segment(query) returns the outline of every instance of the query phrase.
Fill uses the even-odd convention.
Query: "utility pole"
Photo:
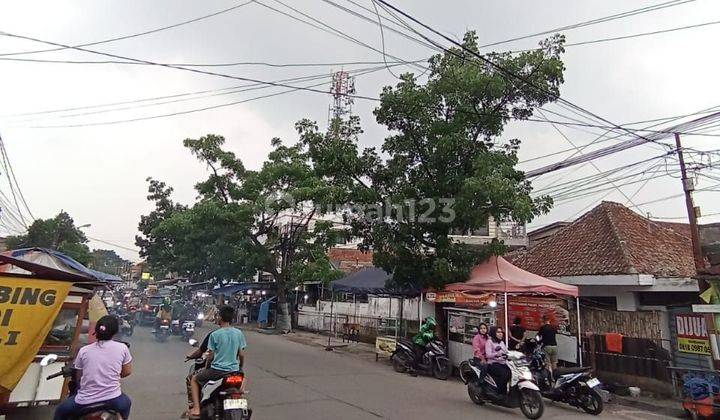
[[[697,221],[698,213],[693,201],[692,192],[694,189],[693,181],[687,177],[687,173],[684,158],[680,137],[678,133],[675,133],[675,138],[683,185],[685,196],[692,241],[693,253],[696,271],[700,274],[705,271],[705,264],[701,249],[698,226]]]

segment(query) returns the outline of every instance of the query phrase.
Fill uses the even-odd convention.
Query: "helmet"
[[[426,318],[424,322],[429,327],[435,327],[437,324],[435,318],[432,316],[430,316]]]

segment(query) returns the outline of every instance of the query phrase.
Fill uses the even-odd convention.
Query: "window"
[[[484,225],[477,228],[473,230],[462,230],[458,228],[451,229],[450,235],[465,236],[481,236],[486,237],[490,235],[489,230],[489,220]]]

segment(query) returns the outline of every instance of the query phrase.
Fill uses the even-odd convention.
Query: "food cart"
[[[570,330],[570,317],[567,298],[574,298],[577,306],[578,287],[553,281],[518,268],[501,257],[491,257],[488,261],[475,267],[471,273],[470,279],[466,282],[449,284],[442,291],[426,293],[426,300],[433,302],[446,304],[449,357],[455,366],[472,356],[472,339],[480,323],[485,322],[488,326],[497,325],[505,327],[509,324],[509,320],[519,316],[522,320],[522,325],[526,330],[526,338],[533,337],[541,325],[542,316],[547,315],[552,323],[558,330],[558,351],[559,359],[574,364],[582,364],[579,348],[580,327],[578,314],[577,337]]]
[[[4,348],[0,362],[0,413],[16,407],[28,407],[56,403],[64,397],[67,390],[63,381],[45,381],[48,375],[58,372],[67,362],[72,360],[80,346],[88,341],[88,304],[95,294],[96,289],[106,285],[99,276],[76,261],[62,254],[44,249],[34,248],[6,252],[0,255],[0,286],[4,298],[0,298],[0,314],[4,314],[0,327]],[[58,354],[60,358],[46,366],[40,366],[39,359],[50,353]]]

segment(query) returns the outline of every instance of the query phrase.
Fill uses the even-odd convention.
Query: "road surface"
[[[351,355],[326,352],[321,348],[292,342],[282,337],[246,332],[248,342],[246,371],[249,392],[248,399],[254,411],[253,420],[368,420],[387,419],[402,420],[415,418],[424,420],[473,419],[483,418],[502,419],[524,419],[519,411],[488,406],[478,407],[471,402],[462,383],[454,380],[444,381],[395,373],[388,364],[367,361]],[[191,348],[177,336],[164,343],[156,343],[148,328],[137,328],[136,333],[131,339],[131,352],[134,358],[134,373],[123,382],[123,389],[133,400],[132,418],[146,420],[177,419],[186,407],[184,380],[188,366],[183,363],[183,355]],[[662,419],[666,417],[643,411],[611,405],[598,419]],[[562,405],[547,403],[544,418],[561,419],[594,419],[594,417]],[[51,409],[34,409],[21,414],[10,415],[9,419],[31,419],[51,418]],[[197,332],[201,340],[209,330],[204,327]]]

